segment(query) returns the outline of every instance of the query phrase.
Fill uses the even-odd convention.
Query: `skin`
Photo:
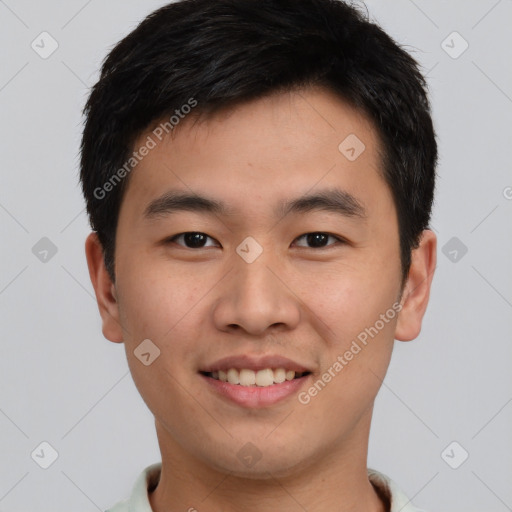
[[[133,379],[146,404],[153,413],[162,457],[161,481],[149,498],[154,512],[196,509],[200,512],[227,511],[386,511],[367,475],[367,451],[373,405],[390,360],[395,339],[406,342],[418,336],[427,306],[436,260],[436,236],[425,229],[419,247],[412,252],[412,266],[402,291],[397,217],[390,190],[379,173],[378,140],[373,124],[330,92],[319,88],[277,94],[241,105],[197,123],[184,119],[175,133],[158,144],[133,171],[122,204],[118,223],[115,260],[117,282],[113,285],[105,269],[101,247],[94,232],[86,240],[87,260],[107,340],[124,344]],[[248,409],[215,394],[197,372],[205,365],[230,355],[280,354],[313,369],[313,374],[301,391],[306,390],[345,352],[360,332],[375,323],[399,298],[403,309],[307,404],[300,404],[296,394],[270,407]],[[352,193],[366,207],[367,217],[363,220],[321,210],[275,218],[272,211],[277,202],[334,186]],[[145,206],[170,188],[193,192],[226,202],[234,211],[226,216],[184,211],[149,221],[142,219]],[[263,253],[250,265],[236,253],[236,247],[249,235],[263,247]],[[133,352],[148,337],[160,348],[160,356],[149,366],[142,365]],[[355,134],[367,147],[352,163],[337,148],[349,134]],[[210,236],[202,249],[189,248],[183,239],[163,244],[171,236],[194,231]],[[262,458],[250,468],[241,463],[236,453],[249,441],[258,448]],[[301,235],[318,232],[343,237],[346,244],[330,238],[315,247]],[[141,135],[136,147],[145,140],[150,131]]]

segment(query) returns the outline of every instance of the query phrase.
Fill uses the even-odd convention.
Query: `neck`
[[[305,462],[302,467],[283,475],[273,474],[267,471],[256,478],[241,477],[227,471],[220,471],[185,452],[164,427],[156,422],[157,432],[162,455],[162,469],[158,486],[149,496],[152,512],[173,512],[182,511],[212,512],[220,510],[224,512],[273,512],[277,509],[281,512],[295,512],[300,509],[318,512],[387,512],[388,508],[368,479],[366,462],[370,420],[368,416],[363,426],[359,424],[352,435],[314,461]]]

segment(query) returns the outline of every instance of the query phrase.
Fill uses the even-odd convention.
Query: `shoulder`
[[[393,480],[384,474],[374,469],[368,469],[368,476],[371,483],[379,489],[380,493],[384,495],[389,500],[390,506],[390,512],[426,512],[425,510],[419,509],[414,506],[411,501],[403,492]]]
[[[148,489],[154,488],[158,482],[160,475],[161,467],[161,463],[155,463],[145,468],[140,474],[134,484],[132,490],[130,497],[117,503],[112,507],[104,512],[152,512],[148,495]]]

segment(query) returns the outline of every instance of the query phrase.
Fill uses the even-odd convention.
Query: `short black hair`
[[[176,113],[180,107],[194,103],[193,116],[209,117],[226,107],[231,107],[275,93],[292,91],[313,86],[326,87],[344,101],[366,115],[372,121],[381,144],[381,172],[392,193],[398,217],[402,276],[402,286],[409,272],[412,250],[418,246],[421,233],[429,224],[434,194],[437,159],[437,147],[425,80],[416,61],[360,9],[341,0],[181,0],[162,7],[151,14],[113,48],[103,62],[99,80],[93,87],[84,109],[85,121],[82,141],[80,178],[92,229],[96,232],[103,249],[105,265],[111,279],[115,282],[114,256],[116,231],[121,203],[131,169],[138,163],[133,159],[134,141],[155,122]]]

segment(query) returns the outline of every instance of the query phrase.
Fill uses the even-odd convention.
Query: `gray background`
[[[135,479],[145,466],[160,460],[152,417],[135,388],[125,360],[124,347],[104,339],[84,256],[84,241],[89,229],[78,184],[78,148],[81,131],[81,111],[89,88],[97,79],[99,65],[109,48],[163,1],[92,0],[54,1],[0,0],[0,130],[1,152],[0,224],[2,241],[0,288],[1,334],[0,387],[0,511],[101,511],[128,495]],[[393,360],[377,400],[370,442],[369,465],[390,475],[418,506],[431,511],[497,512],[512,510],[512,371],[512,238],[511,234],[512,200],[511,145],[512,107],[511,38],[512,1],[375,0],[366,2],[371,16],[418,58],[428,76],[440,149],[439,181],[432,225],[439,239],[438,263],[429,306],[419,339],[408,343],[396,342]],[[58,43],[58,49],[45,60],[30,46],[33,40],[42,47],[40,32],[47,31]],[[40,261],[46,241],[38,242],[46,236],[58,250]],[[39,446],[46,440],[59,455],[47,470],[39,466],[51,462],[51,449]],[[44,51],[51,49],[51,40],[45,38]],[[470,47],[459,56],[466,40]]]

